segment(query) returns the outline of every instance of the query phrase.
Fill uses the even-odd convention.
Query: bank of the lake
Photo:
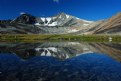
[[[92,42],[96,42],[94,41],[98,42],[96,41],[101,42],[113,42],[111,41],[116,42],[121,42],[121,36],[119,35],[68,35],[64,34],[60,35],[49,35],[45,34],[47,35],[43,34],[40,35],[36,34],[28,34],[30,35],[24,34],[3,34],[5,35],[0,35],[0,40],[3,41],[84,41],[89,42],[87,41]]]

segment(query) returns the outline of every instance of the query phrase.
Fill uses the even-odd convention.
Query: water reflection
[[[31,43],[19,43],[1,42],[0,45],[0,81],[121,81],[121,62],[120,64],[121,58],[121,44],[119,43],[98,43],[70,42],[51,42]]]
[[[89,43],[85,42],[87,43],[81,42],[49,42],[33,43],[11,43],[1,42],[0,45],[0,52],[3,53],[9,53],[16,54],[20,57],[24,59],[26,59],[36,56],[49,56],[56,57],[56,58],[64,60],[70,58],[77,56],[81,54],[90,53],[102,53],[108,55],[114,59],[118,60],[116,61],[121,61],[121,44],[119,43]]]

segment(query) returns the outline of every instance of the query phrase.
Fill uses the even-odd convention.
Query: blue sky
[[[21,12],[24,12],[29,13],[36,16],[51,16],[61,12],[64,12],[71,15],[76,16],[83,19],[90,20],[96,20],[105,19],[111,17],[111,16],[117,14],[115,13],[121,12],[121,0],[0,0],[0,19],[12,19],[20,15]]]

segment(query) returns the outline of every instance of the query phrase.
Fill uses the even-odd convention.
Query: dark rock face
[[[18,23],[29,24],[33,24],[37,21],[34,20],[37,19],[33,16],[29,14],[23,14],[20,16],[11,23]]]
[[[0,58],[0,80],[3,81],[89,81],[120,81],[121,79],[121,64],[113,60],[107,56],[94,53],[90,53],[92,54],[87,54],[75,57],[64,61],[60,61],[52,57],[34,57],[26,61],[22,60],[16,56],[14,55],[8,55],[6,54],[2,55],[1,53]]]

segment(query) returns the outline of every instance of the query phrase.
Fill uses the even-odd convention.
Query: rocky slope
[[[89,30],[94,34],[119,34],[117,35],[121,34],[121,13],[119,13],[106,20],[102,20],[104,21],[99,24],[98,25],[98,26],[94,28],[94,26],[92,30]]]

